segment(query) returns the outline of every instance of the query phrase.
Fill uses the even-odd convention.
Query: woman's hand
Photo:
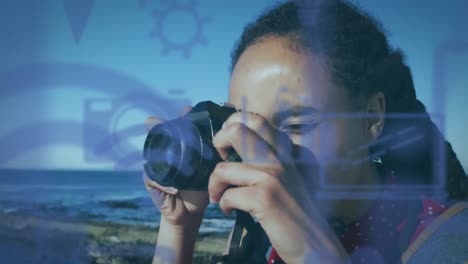
[[[153,263],[191,263],[192,261],[195,243],[200,225],[206,208],[208,204],[208,193],[201,191],[181,191],[171,188],[162,186],[151,180],[143,171],[143,178],[145,186],[149,193],[155,206],[161,211],[161,220],[160,224],[157,244],[153,261]],[[154,126],[164,121],[154,117],[149,117],[146,122],[147,129],[149,130]],[[191,108],[189,107],[185,109],[184,113],[188,112]]]
[[[313,179],[298,171],[294,164],[292,154],[293,144],[287,135],[273,128],[264,117],[251,113],[239,112],[232,115],[225,123],[223,127],[215,136],[213,143],[222,157],[226,158],[230,150],[234,149],[242,158],[244,162],[222,162],[217,165],[210,178],[209,185],[210,201],[219,203],[222,210],[227,213],[237,209],[247,212],[257,219],[268,236],[273,246],[281,257],[287,263],[309,263],[316,259],[323,263],[341,263],[345,258],[346,254],[340,243],[326,222],[316,208],[312,199],[311,191],[306,188]],[[238,187],[227,188],[234,185]]]
[[[149,193],[155,206],[160,209],[162,217],[168,223],[174,226],[186,226],[201,219],[208,204],[208,193],[201,191],[180,191],[174,188],[161,186],[157,182],[153,181],[143,171],[143,177],[145,186]],[[149,130],[154,126],[165,121],[156,117],[149,117],[145,123],[148,130]],[[191,107],[185,107],[181,113],[184,114],[190,111]]]

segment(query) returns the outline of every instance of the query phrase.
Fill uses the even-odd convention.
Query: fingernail
[[[212,204],[216,204],[217,202],[215,199],[210,196],[209,199],[210,203]]]
[[[170,187],[169,190],[171,193],[172,194],[174,195],[177,194],[178,191],[179,190],[172,187]]]

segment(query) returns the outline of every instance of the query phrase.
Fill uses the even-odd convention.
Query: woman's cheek
[[[348,138],[348,129],[346,129],[346,125],[339,122],[328,122],[305,134],[292,137],[293,142],[306,148],[311,151],[314,157],[320,166],[320,177],[325,177],[324,181],[332,184],[336,184],[340,183],[340,177],[334,177],[341,168],[349,163],[347,154],[348,154],[349,147],[345,140]]]
[[[306,143],[313,151],[316,156],[317,161],[323,166],[328,166],[333,163],[339,158],[338,153],[339,148],[340,144],[340,140],[339,135],[336,124],[330,122],[326,122],[319,126],[309,134],[309,136],[305,139]]]

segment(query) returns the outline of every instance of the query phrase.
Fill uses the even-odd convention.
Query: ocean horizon
[[[144,186],[141,171],[114,171],[92,170],[58,170],[0,169],[0,212],[4,214],[19,214],[50,219],[76,219],[83,221],[104,222],[139,226],[158,227],[160,219],[160,212],[153,204]],[[234,224],[235,215],[224,215],[217,205],[210,205],[206,211],[200,230],[200,234],[213,233],[228,233]]]

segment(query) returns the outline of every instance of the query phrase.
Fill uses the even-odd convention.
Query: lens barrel
[[[143,154],[146,161],[144,167],[145,171],[149,178],[163,186],[168,186],[183,190],[206,190],[207,188],[209,175],[215,164],[220,160],[211,143],[212,130],[204,124],[198,124],[192,120],[187,118],[178,118],[155,126],[150,131],[145,141]]]

